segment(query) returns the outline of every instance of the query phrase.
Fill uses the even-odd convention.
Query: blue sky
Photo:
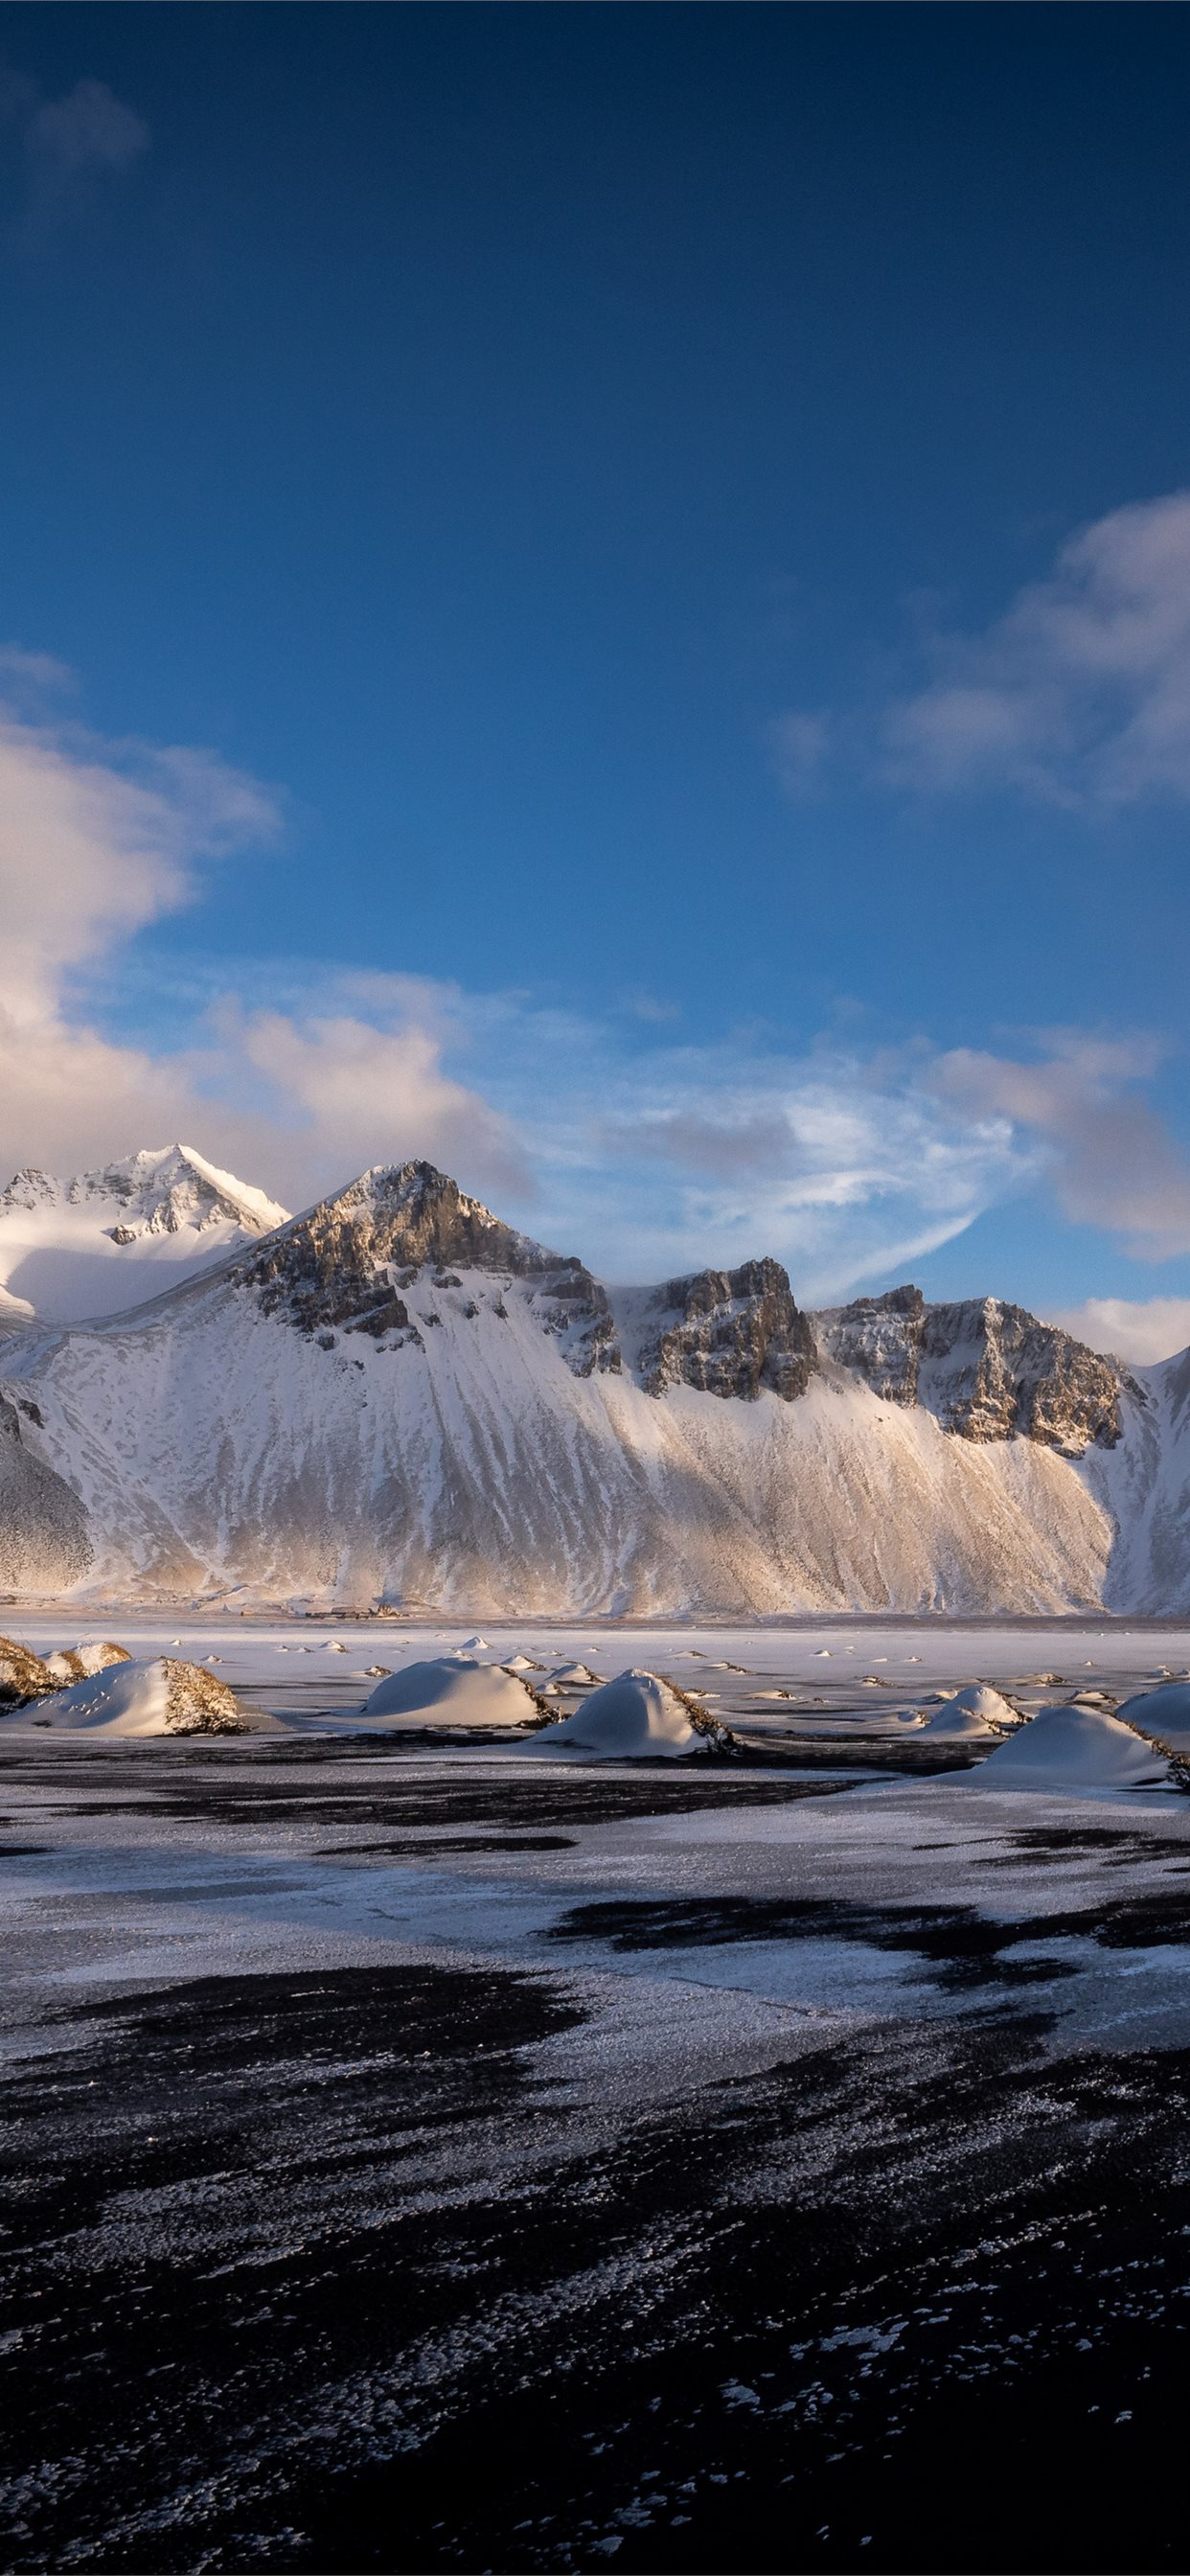
[[[815,1298],[915,1275],[934,1296],[993,1291],[1056,1314],[1109,1300],[1113,1340],[1190,1339],[1183,886],[1190,799],[1190,194],[1183,135],[1190,43],[1184,11],[1068,7],[7,8],[0,93],[5,533],[0,589],[12,985],[0,1046],[2,1155],[70,1168],[175,1132],[295,1204],[366,1163],[424,1150],[541,1235],[621,1276],[774,1250]]]

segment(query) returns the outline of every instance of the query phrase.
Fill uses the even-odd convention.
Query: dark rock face
[[[991,1298],[928,1306],[917,1288],[901,1287],[882,1297],[861,1299],[818,1320],[820,1345],[828,1358],[862,1376],[884,1401],[925,1406],[950,1430],[972,1441],[996,1441],[1024,1435],[1073,1458],[1091,1446],[1112,1447],[1121,1435],[1121,1380],[1116,1367],[1060,1330],[1044,1324],[1017,1307]]]
[[[619,1373],[623,1362],[613,1316],[606,1291],[574,1256],[559,1263],[531,1298],[545,1330],[562,1338],[566,1360],[574,1375],[583,1376],[606,1372]]]
[[[819,1363],[811,1327],[794,1302],[785,1270],[771,1259],[750,1262],[731,1272],[707,1271],[665,1284],[652,1300],[658,1324],[642,1346],[639,1366],[647,1392],[658,1397],[679,1382],[724,1397],[756,1398],[764,1388],[791,1402],[803,1393]]]
[[[1039,1322],[1025,1311],[991,1298],[927,1309],[918,1379],[919,1398],[950,1428],[975,1441],[1000,1440],[1021,1434],[1072,1457],[1081,1456],[1089,1446],[1113,1447],[1121,1437],[1121,1379],[1112,1364],[1059,1329]]]
[[[921,1290],[907,1284],[880,1296],[863,1298],[818,1319],[820,1344],[829,1358],[860,1375],[884,1400],[908,1406],[917,1401],[918,1372],[926,1308]]]
[[[399,1346],[392,1336],[423,1346],[402,1295],[427,1271],[436,1291],[462,1287],[457,1271],[470,1270],[533,1283],[531,1301],[545,1330],[563,1338],[567,1363],[578,1376],[620,1367],[620,1354],[607,1294],[576,1259],[563,1259],[502,1222],[427,1162],[369,1172],[347,1190],[279,1230],[238,1264],[234,1275],[255,1289],[265,1313],[280,1313],[300,1331],[321,1339],[336,1327]],[[474,1319],[474,1303],[470,1300],[460,1311]]]

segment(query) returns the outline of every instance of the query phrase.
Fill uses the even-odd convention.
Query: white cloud
[[[129,1148],[126,1139],[191,1124],[196,1095],[184,1063],[113,1041],[72,1013],[72,983],[133,935],[192,897],[197,863],[224,848],[273,835],[279,816],[266,791],[207,752],[163,753],[143,745],[106,745],[78,729],[31,723],[0,703],[0,912],[5,928],[0,1000],[0,1160],[10,1169],[28,1161],[67,1171]],[[8,653],[8,668],[41,681],[69,677],[45,657]]]
[[[306,1199],[372,1161],[427,1153],[478,1185],[532,1192],[529,1167],[508,1120],[444,1069],[442,1058],[463,1011],[461,994],[411,977],[372,975],[325,979],[321,1009],[302,996],[291,1011],[249,1007],[234,993],[195,1019],[180,1052],[163,1053],[113,1040],[82,1018],[75,991],[115,949],[196,895],[201,863],[275,839],[281,821],[276,799],[257,782],[201,748],[101,742],[78,728],[30,721],[0,703],[0,913],[6,925],[0,999],[0,1162],[10,1170],[28,1162],[68,1171],[186,1132],[284,1197]],[[44,657],[11,652],[18,677],[62,676]]]
[[[308,1170],[314,1161],[327,1186],[376,1160],[393,1161],[425,1157],[440,1164],[464,1182],[532,1194],[530,1166],[511,1122],[443,1070],[441,1037],[423,1024],[386,1025],[341,1013],[298,1020],[273,1010],[247,1015],[240,1031],[241,1058],[261,1075],[273,1092],[280,1124],[297,1127],[299,1146]]]
[[[542,1198],[563,1210],[576,1247],[595,1247],[606,1276],[641,1279],[709,1263],[726,1266],[763,1251],[785,1260],[801,1298],[830,1303],[859,1283],[921,1256],[963,1230],[986,1205],[1026,1185],[1036,1158],[1005,1117],[968,1115],[926,1084],[916,1052],[874,1066],[838,1049],[816,1048],[797,1058],[731,1044],[715,1049],[666,1049],[618,1066],[590,1039],[553,1118],[558,1136]]]
[[[1046,1061],[1027,1062],[971,1050],[956,1050],[939,1059],[930,1078],[940,1093],[968,1112],[1003,1117],[1044,1146],[1051,1185],[1062,1212],[1073,1221],[1120,1233],[1134,1258],[1158,1260],[1190,1251],[1190,1164],[1136,1084],[1154,1073],[1162,1050],[1149,1038],[1105,1042],[1068,1036]]]
[[[10,1021],[22,1025],[57,1010],[63,975],[187,900],[195,859],[273,834],[278,820],[275,804],[258,785],[205,751],[151,751],[140,745],[106,746],[81,733],[23,721],[0,704],[0,909],[5,925],[3,1004]]]
[[[1165,1297],[1141,1301],[1112,1298],[1090,1299],[1080,1306],[1054,1310],[1048,1318],[1094,1349],[1120,1357],[1136,1366],[1146,1366],[1181,1352],[1190,1342],[1190,1298]]]
[[[882,731],[888,776],[924,792],[1006,786],[1054,803],[1116,807],[1150,797],[1190,798],[1190,491],[1114,510],[1076,535],[1062,547],[1051,575],[1024,588],[1003,615],[981,635],[941,639],[935,647],[935,675],[929,684],[886,710]]]

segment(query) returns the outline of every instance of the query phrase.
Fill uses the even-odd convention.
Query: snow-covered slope
[[[141,1153],[64,1181],[37,1169],[22,1169],[0,1195],[0,1311],[0,1331],[10,1328],[33,1310],[46,1320],[65,1321],[122,1311],[285,1222],[287,1212],[259,1191],[212,1165],[191,1148],[177,1145]]]
[[[1131,1376],[996,1300],[926,1309],[911,1291],[815,1320],[799,1313],[779,1264],[761,1261],[622,1296],[508,1227],[426,1164],[379,1171],[139,1310],[71,1330],[28,1324],[0,1341],[0,1587],[25,1598],[70,1587],[83,1597],[289,1599],[364,1607],[377,1601],[477,1614],[785,1613],[833,1609],[1041,1610],[1190,1606],[1190,1418],[1178,1366]]]

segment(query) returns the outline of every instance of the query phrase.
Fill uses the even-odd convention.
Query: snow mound
[[[489,1641],[483,1636],[477,1633],[462,1641],[462,1652],[483,1650],[488,1648]]]
[[[582,1661],[560,1665],[549,1673],[549,1684],[559,1688],[585,1687],[599,1684],[605,1679]]]
[[[55,1678],[45,1661],[19,1642],[6,1636],[0,1636],[0,1705],[8,1706],[28,1700],[53,1690]]]
[[[528,1671],[541,1669],[540,1665],[523,1653],[517,1653],[503,1668],[508,1674],[518,1674]]]
[[[78,1647],[59,1650],[46,1657],[46,1669],[56,1685],[68,1685],[131,1659],[129,1651],[109,1640],[80,1641]]]
[[[253,1731],[230,1687],[202,1667],[168,1657],[145,1661],[127,1659],[104,1668],[41,1701],[37,1723],[61,1728],[103,1732],[115,1736],[184,1736],[194,1734],[241,1734]]]
[[[536,1701],[526,1684],[503,1667],[487,1665],[458,1655],[414,1663],[380,1682],[365,1704],[364,1721],[393,1725],[523,1727],[537,1717]]]
[[[1128,1789],[1165,1786],[1171,1778],[1169,1762],[1128,1725],[1101,1711],[1071,1705],[1046,1708],[989,1756],[966,1785],[1002,1790]]]
[[[541,1732],[531,1750],[578,1754],[603,1759],[676,1758],[730,1748],[735,1742],[729,1731],[671,1685],[648,1671],[630,1668],[592,1692],[577,1711]]]
[[[1148,1737],[1157,1740],[1179,1754],[1190,1753],[1190,1682],[1170,1682],[1126,1700],[1118,1710],[1118,1717]]]
[[[955,1737],[987,1738],[1018,1726],[1017,1713],[998,1691],[989,1685],[973,1683],[922,1708],[920,1713],[927,1729],[935,1733]]]

